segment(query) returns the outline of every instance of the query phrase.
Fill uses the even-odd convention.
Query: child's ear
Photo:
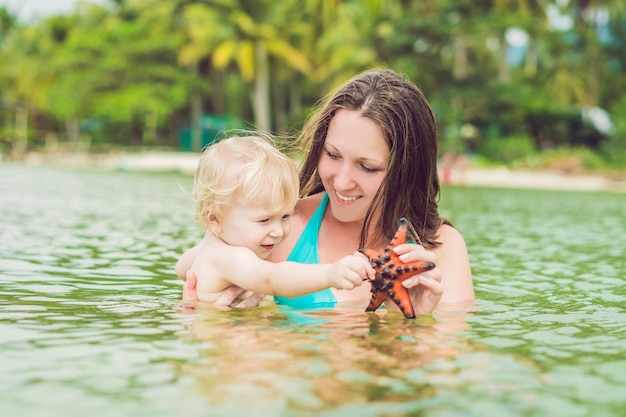
[[[214,235],[218,236],[221,232],[221,222],[219,218],[214,214],[210,213],[212,212],[206,211],[205,214],[206,223],[209,229]]]

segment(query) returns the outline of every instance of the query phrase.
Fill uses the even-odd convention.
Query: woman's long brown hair
[[[300,169],[300,190],[302,197],[320,192],[324,190],[317,168],[323,149],[330,121],[341,108],[360,112],[361,116],[369,118],[382,128],[390,153],[388,171],[367,212],[360,238],[360,247],[383,245],[392,238],[397,228],[399,219],[403,216],[409,221],[416,239],[429,249],[439,245],[435,234],[442,223],[451,224],[446,220],[441,218],[438,211],[440,188],[437,171],[437,136],[435,120],[431,109],[423,93],[406,78],[390,70],[372,70],[357,75],[327,97],[318,110],[306,123],[300,135],[300,143],[307,155]],[[374,213],[380,213],[375,229],[379,233],[369,241],[368,236]]]

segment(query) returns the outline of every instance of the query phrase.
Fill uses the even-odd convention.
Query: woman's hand
[[[264,294],[251,293],[234,285],[232,285],[224,290],[215,303],[216,306],[236,308],[243,308],[256,307],[265,296]],[[182,303],[185,308],[194,308],[198,305],[197,286],[197,276],[189,269],[186,273],[186,279],[183,288]]]
[[[245,308],[256,307],[265,296],[264,294],[254,293],[241,288],[235,285],[231,285],[231,286],[222,291],[222,293],[215,303],[217,306],[221,306],[235,308]]]
[[[407,279],[401,284],[408,289],[416,315],[432,314],[440,300],[443,294],[442,274],[439,267],[435,267],[434,269],[414,276]],[[402,244],[393,249],[403,262],[409,262],[421,260],[436,263],[436,257],[434,253],[426,250],[421,245],[415,244]]]

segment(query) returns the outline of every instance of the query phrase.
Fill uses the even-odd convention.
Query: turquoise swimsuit
[[[325,192],[319,206],[301,234],[297,242],[286,260],[309,264],[319,264],[318,245],[318,236],[324,212],[328,202],[328,196]],[[337,302],[333,294],[329,288],[315,293],[293,298],[275,296],[274,300],[279,304],[301,309],[333,307]]]

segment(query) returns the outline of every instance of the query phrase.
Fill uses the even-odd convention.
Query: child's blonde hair
[[[237,199],[238,204],[266,205],[274,212],[290,211],[295,206],[299,192],[299,180],[296,164],[276,147],[273,140],[270,136],[258,133],[245,136],[232,136],[212,144],[203,151],[195,175],[193,189],[193,197],[195,204],[195,219],[200,226],[207,228],[207,212],[221,220],[224,208]]]

